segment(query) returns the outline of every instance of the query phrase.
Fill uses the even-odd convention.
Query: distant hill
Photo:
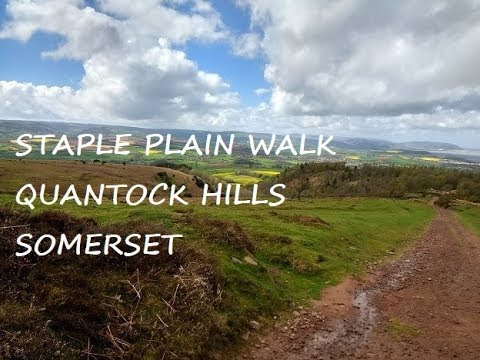
[[[386,150],[391,149],[395,147],[395,143],[389,141],[376,139],[354,138],[340,137],[335,138],[335,146],[338,148],[350,150]]]
[[[194,132],[199,140],[206,137],[209,131],[199,130],[177,129],[152,129],[115,125],[86,124],[59,122],[35,121],[0,120],[0,140],[12,140],[22,133],[43,134],[63,134],[74,135],[82,133],[90,133],[97,134],[101,133],[107,136],[111,136],[121,133],[130,133],[134,136],[143,136],[153,132],[170,133],[174,137],[180,140],[185,139]],[[398,143],[380,139],[374,139],[351,137],[339,137],[337,136],[332,144],[336,148],[344,150],[382,150],[397,149],[427,151],[452,150],[461,150],[462,148],[454,144],[438,142],[421,141],[417,141]],[[240,142],[248,142],[247,132],[235,132]],[[314,143],[314,137],[310,135],[309,139]],[[255,135],[266,135],[261,133],[255,133]],[[219,133],[225,134],[227,132],[224,131]]]
[[[0,160],[0,186],[4,194],[15,194],[22,185],[30,183],[39,188],[41,184],[53,179],[65,190],[71,183],[84,188],[89,184],[97,189],[102,184],[125,184],[131,186],[138,184],[152,187],[159,183],[175,184],[177,188],[186,185],[185,195],[196,197],[202,196],[203,184],[198,183],[195,176],[178,170],[161,167],[132,164],[107,164],[76,161],[58,161],[24,160],[20,161],[14,160]],[[121,189],[119,193],[125,193]]]
[[[403,149],[414,150],[436,151],[447,150],[462,150],[462,148],[454,144],[441,142],[418,141],[414,141],[410,142],[405,142],[397,144]]]
[[[462,150],[462,148],[454,144],[441,142],[419,141],[404,142],[398,143],[385,140],[377,139],[354,138],[342,137],[337,137],[335,140],[335,144],[338,148],[354,150],[384,150],[395,149],[408,150],[421,151]]]

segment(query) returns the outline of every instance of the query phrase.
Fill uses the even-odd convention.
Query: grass
[[[257,170],[252,172],[259,175],[264,175],[269,177],[273,177],[279,175],[280,173],[279,171],[265,170]]]
[[[247,168],[249,169],[243,169],[239,171],[238,168],[226,168],[221,171],[217,172],[211,174],[211,176],[221,181],[229,182],[234,183],[245,185],[251,185],[256,184],[260,182],[264,179],[272,178],[279,175],[280,172],[276,170],[266,170],[264,169],[258,170]]]
[[[387,333],[391,336],[397,339],[402,340],[406,338],[410,338],[420,336],[422,333],[418,328],[412,325],[406,323],[402,321],[398,318],[393,318],[388,321],[387,327]]]
[[[455,209],[461,221],[469,228],[473,231],[480,236],[480,206],[471,204],[462,204],[455,207]]]
[[[129,185],[140,184],[151,186],[160,182],[165,182],[165,175],[174,183],[178,185],[185,184],[190,194],[198,197],[201,193],[201,189],[196,185],[192,176],[176,170],[142,165],[130,164],[126,165],[118,164],[84,163],[77,161],[58,161],[0,160],[0,181],[2,193],[15,194],[23,185],[31,183],[38,188],[43,183],[53,186],[57,183],[64,188],[73,183],[85,187],[88,183],[97,188],[101,184],[125,184]]]
[[[433,157],[420,157],[420,159],[426,161],[437,162],[441,161],[441,159]]]
[[[323,288],[339,282],[347,275],[363,273],[368,263],[385,259],[389,250],[399,251],[419,233],[433,216],[433,210],[422,202],[382,199],[330,198],[305,201],[288,201],[280,207],[272,208],[265,206],[201,206],[195,198],[189,206],[147,206],[129,207],[125,204],[81,207],[68,203],[63,206],[44,207],[39,204],[33,216],[40,216],[44,210],[60,210],[75,218],[68,223],[81,224],[85,217],[94,219],[100,227],[114,231],[118,229],[133,231],[138,227],[159,227],[173,233],[182,233],[186,237],[174,245],[179,257],[170,274],[164,273],[158,266],[157,277],[142,278],[146,291],[141,303],[141,323],[136,323],[135,327],[142,326],[141,336],[131,338],[137,346],[146,346],[146,334],[150,330],[157,334],[156,341],[167,345],[149,345],[149,354],[142,353],[142,358],[161,358],[167,349],[181,358],[209,357],[219,349],[224,349],[238,342],[241,334],[248,330],[250,320],[257,320],[262,324],[268,324],[275,315],[319,297]],[[59,311],[71,311],[75,303],[65,291],[90,291],[91,296],[115,296],[122,294],[128,299],[136,298],[121,281],[131,278],[135,259],[121,261],[126,268],[99,269],[101,262],[78,267],[93,276],[85,282],[85,289],[71,283],[67,290],[60,284],[56,287],[54,279],[65,278],[84,260],[73,257],[73,264],[46,257],[42,263],[48,270],[53,265],[57,274],[38,279],[38,286],[48,285],[45,289],[46,298],[38,299],[38,308],[46,307],[43,301],[48,301],[50,313],[55,314]],[[187,289],[184,294],[188,307],[175,315],[168,313],[162,299],[173,297],[182,269],[192,269],[191,276],[202,277],[205,271],[209,274],[208,289],[216,289],[216,294],[203,289],[208,301],[189,297]],[[12,190],[21,183],[23,175],[17,172],[25,164],[8,164],[17,167],[7,175],[0,176],[0,205],[16,208]],[[156,180],[150,167],[139,167],[131,172],[111,165],[94,165],[99,172],[93,181],[98,181],[106,170],[113,182],[123,172],[134,181],[137,175],[139,182]],[[10,324],[12,333],[21,329],[32,300],[26,292],[25,301],[0,301],[0,316],[8,320],[12,306],[18,306],[18,323]],[[56,167],[68,166],[61,162],[57,163],[43,162],[32,175],[52,185],[58,181]],[[63,181],[84,182],[84,164],[72,163]],[[155,314],[171,321],[168,333],[153,331],[159,322]],[[61,328],[44,335],[65,341]],[[96,344],[98,352],[104,352],[111,348],[99,340]],[[254,258],[258,265],[252,265],[242,260],[247,256]],[[125,304],[119,310],[127,312],[133,310]],[[106,309],[102,309],[101,317],[110,314]],[[91,321],[99,327],[95,315]],[[21,285],[24,280],[13,283]]]
[[[388,250],[402,248],[421,231],[432,215],[431,209],[421,203],[380,199],[328,199],[308,202],[290,201],[283,206],[273,209],[265,207],[239,206],[235,207],[219,206],[202,207],[197,202],[189,206],[172,208],[144,206],[129,209],[126,205],[83,208],[65,205],[62,210],[79,217],[91,216],[103,226],[117,226],[128,221],[146,221],[169,228],[172,232],[184,234],[186,240],[176,243],[176,249],[192,247],[218,261],[218,274],[222,278],[223,302],[213,314],[227,324],[224,330],[227,343],[233,343],[247,329],[249,320],[256,319],[263,324],[280,312],[319,297],[323,288],[337,283],[350,274],[360,274],[369,262],[380,261],[386,257]],[[259,266],[252,266],[241,260],[246,256],[253,256]],[[3,196],[2,203],[12,203],[12,196]],[[240,259],[240,264],[233,259]]]
[[[190,247],[186,244],[171,256],[166,255],[165,248],[156,256],[134,256],[127,261],[118,256],[101,257],[89,256],[77,256],[71,253],[46,259],[33,255],[19,259],[9,255],[14,253],[16,228],[0,228],[0,282],[2,286],[0,296],[0,322],[2,326],[0,337],[0,359],[49,359],[54,358],[71,359],[90,358],[129,359],[187,358],[190,351],[205,359],[207,348],[202,344],[223,339],[222,317],[218,310],[220,283],[215,260]],[[113,227],[99,226],[92,220],[75,218],[58,212],[47,212],[31,214],[0,208],[0,218],[5,225],[32,224],[26,229],[37,236],[46,233],[55,234],[63,231],[69,238],[78,233],[115,233],[124,236],[132,232],[149,233],[167,230],[158,225],[141,222],[117,224]]]
[[[239,184],[245,185],[249,185],[258,183],[262,180],[258,177],[252,176],[251,175],[241,174],[238,173],[233,171],[228,171],[230,172],[224,172],[216,173],[212,174],[213,177],[218,179],[222,181]]]

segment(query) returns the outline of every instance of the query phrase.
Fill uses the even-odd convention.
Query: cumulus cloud
[[[55,50],[43,53],[45,57],[62,58],[68,58],[78,60],[83,60],[100,51],[107,51],[121,46],[120,24],[116,20],[89,7],[83,7],[83,2],[79,0],[58,1],[52,0],[34,1],[16,0],[8,2],[6,9],[11,18],[0,32],[0,38],[16,39],[25,42],[30,39],[33,34],[40,31],[62,35],[65,39],[65,43]]]
[[[117,117],[133,120],[150,119],[175,119],[185,112],[203,113],[237,105],[237,97],[235,93],[229,91],[229,86],[223,81],[219,75],[202,71],[191,61],[187,59],[185,53],[168,47],[168,42],[161,39],[158,45],[139,53],[132,51],[126,57],[124,53],[120,62],[118,54],[112,53],[95,55],[84,64],[86,74],[82,81],[82,89],[78,92],[78,96],[87,99],[88,103],[96,105],[100,108],[109,108]]]
[[[480,127],[480,68],[477,64],[480,46],[480,3],[476,0],[460,0],[453,2],[438,0],[423,2],[411,0],[388,2],[380,0],[340,1],[281,0],[236,0],[237,5],[250,14],[251,22],[249,31],[239,35],[227,27],[210,0],[94,0],[95,8],[88,7],[83,0],[9,0],[6,6],[9,19],[0,30],[0,38],[28,41],[38,31],[62,35],[63,40],[57,49],[45,52],[43,56],[58,59],[73,59],[82,62],[85,73],[78,89],[40,86],[24,83],[0,81],[0,117],[118,121],[136,121],[143,124],[188,127],[217,127],[266,131],[321,131],[382,137],[394,134],[458,131],[478,131]],[[217,74],[204,71],[182,50],[189,41],[208,43],[221,41],[230,45],[233,54],[247,59],[258,58],[265,60],[264,76],[269,88],[250,89],[259,96],[269,94],[269,101],[250,108],[241,107],[238,94]]]
[[[232,45],[232,50],[235,55],[247,58],[253,58],[257,56],[261,53],[262,49],[261,40],[260,36],[256,33],[246,33],[237,38],[233,40]]]
[[[187,14],[176,9],[165,5],[165,1],[153,0],[141,1],[119,0],[97,0],[99,4],[100,9],[108,14],[125,19],[121,22],[124,35],[131,40],[136,40],[140,41],[144,38],[154,38],[163,37],[175,43],[184,43],[192,39],[207,42],[215,41],[228,38],[229,33],[222,21],[219,13],[208,2],[199,0],[193,1],[184,1],[180,4],[186,5],[190,5],[190,13]]]
[[[303,122],[314,124],[316,120],[335,115],[343,116],[343,122],[347,127],[351,119],[367,119],[370,126],[386,124],[394,129],[399,124],[413,128],[421,124],[435,128],[480,127],[478,112],[480,108],[480,69],[477,65],[480,46],[480,3],[475,0],[464,0],[449,2],[439,0],[422,2],[412,0],[389,2],[379,0],[333,1],[286,0],[280,5],[276,0],[237,0],[238,4],[250,11],[252,26],[263,29],[262,47],[268,59],[265,69],[265,79],[273,86],[270,104],[273,113],[298,119],[303,116]]]
[[[219,15],[208,3],[200,0],[181,3],[176,0],[170,8],[165,1],[151,0],[136,2],[117,0],[98,0],[99,11],[87,6],[82,0],[57,1],[53,0],[10,0],[6,6],[10,19],[0,31],[0,38],[8,38],[26,41],[38,31],[63,35],[64,41],[58,48],[42,54],[47,57],[76,59],[82,62],[85,73],[78,89],[40,86],[14,82],[0,82],[0,104],[4,103],[0,116],[7,118],[73,119],[78,120],[137,120],[173,123],[183,116],[200,118],[207,115],[214,116],[224,109],[238,106],[238,96],[218,74],[203,71],[180,50],[174,46],[191,40],[216,41],[226,37],[227,33]],[[175,9],[175,5],[192,6],[188,15]]]
[[[0,81],[0,102],[1,116],[5,118],[42,119],[56,119],[65,115],[72,111],[76,108],[70,108],[72,96],[74,95],[74,91],[68,87],[57,87],[35,86],[30,83],[19,83],[15,81]]]

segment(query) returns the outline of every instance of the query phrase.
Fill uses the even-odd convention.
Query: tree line
[[[454,194],[457,198],[480,203],[480,173],[434,167],[425,167],[417,166],[407,167],[370,165],[354,166],[348,166],[343,162],[324,162],[320,163],[306,163],[287,168],[274,180],[288,185],[289,196],[299,198],[305,197],[342,196],[392,197],[397,198],[419,195],[423,195],[434,192]]]

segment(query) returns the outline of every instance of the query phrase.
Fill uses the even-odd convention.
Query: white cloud
[[[390,2],[378,0],[344,1],[285,0],[280,3],[275,0],[237,0],[239,4],[249,10],[253,28],[261,28],[263,32],[262,47],[268,59],[265,69],[265,79],[273,86],[270,104],[273,113],[286,117],[300,118],[312,125],[318,120],[336,115],[345,117],[342,123],[350,124],[349,118],[373,126],[397,128],[396,122],[413,129],[419,125],[439,128],[480,127],[477,113],[480,109],[480,69],[477,65],[480,46],[480,3],[475,0],[418,2],[413,0]],[[445,110],[439,113],[435,110],[440,106]]]
[[[80,8],[83,1],[75,0],[62,1],[48,0],[38,1],[15,0],[7,3],[7,12],[12,18],[0,32],[0,38],[9,38],[27,42],[34,33],[41,31],[58,34],[65,37],[65,43],[55,50],[44,53],[44,56],[56,58],[67,58],[83,60],[100,51],[106,51],[119,47],[121,43],[121,37],[119,23],[114,19],[87,7]]]
[[[140,2],[101,0],[100,7],[105,14],[88,7],[80,0],[59,1],[49,0],[11,0],[6,7],[11,19],[0,32],[0,37],[26,41],[38,30],[62,35],[66,41],[58,48],[44,55],[56,58],[68,58],[82,61],[85,73],[79,89],[51,87],[14,82],[0,82],[0,102],[6,104],[0,111],[0,118],[24,118],[92,120],[140,120],[166,124],[173,124],[186,114],[192,117],[214,116],[224,109],[238,106],[238,94],[232,91],[218,74],[203,71],[181,51],[174,48],[175,44],[191,40],[214,41],[224,38],[226,34],[219,15],[204,1],[192,2],[192,14],[185,14],[165,5],[162,1],[150,1]]]
[[[43,53],[46,57],[76,59],[83,64],[85,74],[78,89],[40,86],[24,83],[0,81],[0,117],[11,118],[97,120],[114,122],[131,120],[144,124],[198,128],[219,127],[242,130],[331,132],[386,137],[396,134],[457,131],[478,131],[480,127],[480,68],[478,64],[480,44],[480,3],[476,0],[422,2],[411,0],[388,2],[379,0],[339,1],[282,0],[237,0],[237,4],[250,11],[251,23],[249,32],[235,37],[209,0],[96,0],[96,9],[87,7],[83,0],[10,0],[7,5],[9,20],[0,31],[0,37],[26,41],[39,31],[62,35],[64,40],[57,49]],[[229,43],[234,54],[241,57],[266,59],[264,75],[269,88],[251,89],[259,96],[270,93],[270,101],[251,108],[240,108],[238,94],[217,74],[204,71],[181,50],[188,41]]]
[[[262,96],[266,94],[270,93],[271,90],[266,88],[258,88],[254,90],[254,93],[258,96]]]
[[[253,58],[257,56],[261,53],[262,49],[261,38],[257,33],[246,33],[237,38],[233,40],[232,45],[232,50],[235,55],[247,58]]]
[[[58,118],[58,114],[62,114],[66,115],[69,111],[70,100],[74,92],[70,87],[58,87],[36,86],[29,83],[20,83],[13,81],[0,81],[0,109],[2,109],[1,117],[7,118],[42,119]]]
[[[125,19],[121,22],[124,35],[132,40],[141,41],[145,38],[156,38],[161,37],[166,38],[175,43],[184,43],[189,40],[195,39],[207,42],[216,41],[227,38],[229,34],[221,19],[220,15],[208,2],[197,0],[191,4],[191,13],[187,14],[170,7],[166,6],[164,1],[154,0],[141,1],[119,0],[98,0],[101,10],[107,13]]]

